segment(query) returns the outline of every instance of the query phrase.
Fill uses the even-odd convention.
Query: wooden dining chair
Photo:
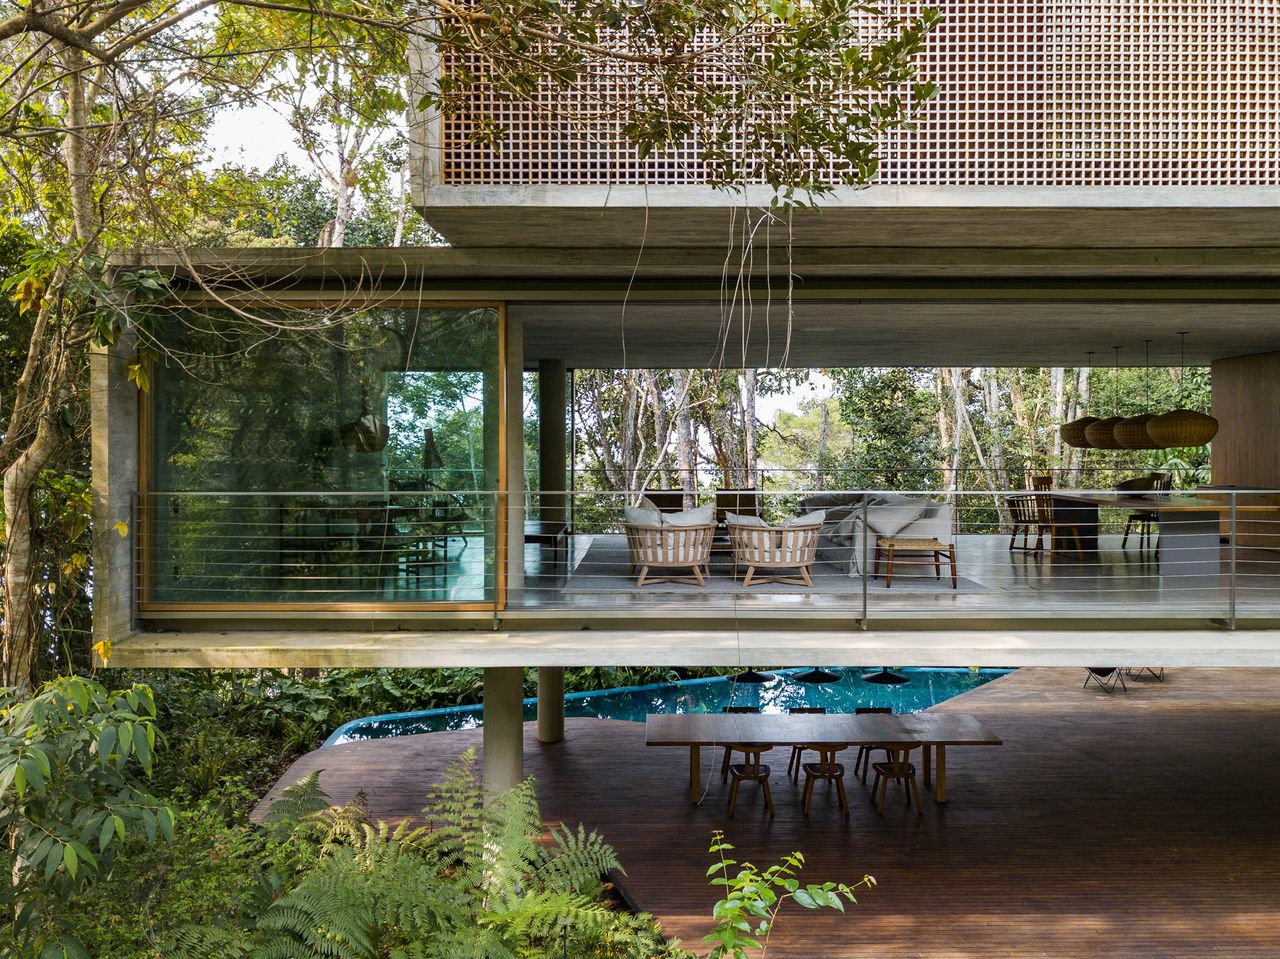
[[[861,769],[861,781],[865,784],[867,779],[872,751],[880,747],[874,745],[860,745],[855,760],[854,774],[858,775]],[[856,707],[854,711],[855,715],[884,714],[892,714],[892,709],[888,707]]]
[[[1038,534],[1037,549],[1040,548],[1045,532],[1049,534],[1049,553],[1056,553],[1064,550],[1065,546],[1058,545],[1060,537],[1069,538],[1074,544],[1074,552],[1078,558],[1083,560],[1085,556],[1083,541],[1083,524],[1076,520],[1064,519],[1057,514],[1054,498],[1046,489],[1035,493]]]
[[[872,801],[876,803],[878,812],[883,814],[888,784],[891,781],[904,783],[904,792],[907,803],[914,802],[918,816],[922,815],[921,801],[916,778],[916,767],[909,759],[911,752],[920,747],[921,743],[885,744],[879,748],[884,748],[889,758],[885,761],[873,763],[872,768],[875,774],[871,790]],[[877,789],[880,796],[877,802]]]
[[[732,817],[736,804],[737,796],[740,784],[745,781],[755,782],[760,785],[770,816],[774,815],[775,811],[768,780],[770,773],[770,766],[761,763],[761,755],[771,750],[769,745],[741,743],[731,745],[732,750],[743,753],[745,761],[731,764],[729,768],[731,779],[728,808],[728,814]]]
[[[760,714],[760,708],[755,706],[725,706],[721,708],[721,712],[727,714]],[[722,783],[728,780],[731,757],[734,747],[730,745],[725,745],[722,760]]]
[[[844,783],[845,767],[834,759],[837,753],[847,748],[847,744],[813,744],[806,747],[819,753],[819,762],[803,763],[805,782],[802,798],[802,807],[805,814],[809,814],[815,784],[819,781],[834,783],[838,796],[841,810],[847,814],[849,809]]]
[[[1138,530],[1139,549],[1144,550],[1156,547],[1156,541],[1152,533],[1153,529],[1158,531],[1159,523],[1158,512],[1139,510],[1133,512],[1127,517],[1122,540],[1122,549],[1126,549],[1130,533],[1135,526]],[[1115,487],[1120,491],[1129,490],[1167,491],[1171,488],[1172,476],[1166,472],[1154,472],[1147,476],[1122,482]],[[1158,547],[1155,552],[1158,558]]]
[[[806,745],[793,745],[788,766],[788,775],[794,780],[798,780],[803,754],[806,749],[813,749],[817,747]],[[796,707],[788,710],[788,714],[826,714],[827,710],[823,707]]]
[[[1034,546],[1029,545],[1029,537],[1032,531],[1039,533],[1037,504],[1034,496],[1023,494],[1005,497],[1005,502],[1011,518],[1012,530],[1008,548],[1011,551],[1017,550],[1031,552],[1041,551],[1042,543],[1039,535]],[[1022,543],[1020,547],[1015,545],[1020,532],[1022,536]]]

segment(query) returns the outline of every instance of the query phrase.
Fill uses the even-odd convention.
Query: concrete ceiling
[[[1265,302],[1047,302],[979,300],[961,301],[796,300],[788,338],[788,310],[781,296],[768,305],[758,296],[746,313],[739,307],[730,314],[716,301],[631,302],[625,309],[617,302],[516,302],[508,305],[510,315],[523,322],[526,360],[558,358],[577,368],[691,368],[787,365],[793,367],[900,366],[1078,366],[1087,363],[1086,351],[1095,351],[1094,364],[1109,367],[1114,361],[1113,346],[1121,346],[1120,365],[1139,366],[1144,362],[1144,339],[1150,339],[1152,365],[1178,364],[1178,331],[1187,331],[1187,363],[1204,365],[1214,358],[1280,350],[1280,304]]]
[[[1151,188],[1103,187],[873,187],[861,190],[842,189],[820,201],[820,206],[767,215],[768,194],[751,197],[756,206],[735,205],[734,197],[702,187],[690,186],[433,186],[419,212],[455,247],[648,247],[723,248],[732,237],[736,243],[750,230],[756,246],[831,247],[964,247],[976,245],[1044,248],[1151,246],[1178,248],[1280,244],[1280,188],[1203,187]]]

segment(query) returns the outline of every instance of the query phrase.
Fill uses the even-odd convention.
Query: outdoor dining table
[[[966,745],[1002,745],[1002,741],[973,715],[947,712],[904,714],[852,714],[711,713],[649,714],[646,719],[646,746],[682,746],[690,748],[690,797],[694,806],[701,803],[701,747],[743,743],[777,746],[840,744],[860,746],[920,744],[923,748],[922,767],[924,786],[934,785],[936,802],[946,803],[946,747]],[[932,756],[936,750],[936,777]]]

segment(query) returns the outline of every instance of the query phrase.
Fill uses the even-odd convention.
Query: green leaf
[[[820,908],[818,903],[814,899],[807,890],[797,889],[792,895],[795,902],[802,907],[809,909],[815,909]]]
[[[117,740],[117,731],[114,725],[107,725],[103,729],[99,737],[98,746],[98,756],[100,764],[105,765],[109,762],[109,759],[115,748]]]
[[[48,856],[45,861],[44,878],[45,882],[49,882],[62,862],[65,848],[60,842],[55,841],[51,846]]]
[[[111,841],[115,828],[115,823],[113,820],[119,817],[108,816],[103,820],[98,839],[100,851],[104,851]]]
[[[78,856],[73,844],[69,844],[63,848],[63,860],[67,868],[68,872],[73,879],[76,877],[78,866]]]

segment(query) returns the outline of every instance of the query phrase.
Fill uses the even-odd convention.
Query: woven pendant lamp
[[[1085,430],[1086,439],[1091,447],[1098,449],[1114,450],[1122,448],[1115,436],[1115,427],[1125,419],[1116,415],[1099,420],[1087,426]],[[1116,359],[1111,378],[1112,392],[1112,404],[1114,409],[1119,406],[1116,384],[1116,375],[1118,371],[1119,359],[1119,347],[1114,347]]]
[[[1153,449],[1158,448],[1148,433],[1147,426],[1154,416],[1148,413],[1125,418],[1115,425],[1113,434],[1119,448],[1130,449]]]
[[[1114,416],[1098,420],[1085,428],[1085,436],[1091,448],[1113,450],[1122,448],[1115,437],[1115,427],[1124,421],[1124,417]]]
[[[1144,413],[1135,416],[1127,417],[1115,426],[1113,434],[1120,447],[1126,449],[1157,449],[1147,430],[1147,423],[1155,417],[1150,413]],[[1144,407],[1150,409],[1150,340],[1145,340],[1146,358],[1146,368],[1144,376]]]
[[[1148,435],[1157,448],[1195,447],[1204,445],[1211,441],[1218,431],[1219,425],[1215,418],[1203,413],[1183,408],[1179,408],[1152,418],[1146,425]],[[1185,389],[1185,332],[1180,332],[1181,342],[1182,389]]]
[[[1092,424],[1098,422],[1098,417],[1085,415],[1060,426],[1060,436],[1066,445],[1079,449],[1088,449],[1091,445],[1086,435],[1087,427]],[[1088,352],[1090,370],[1092,367],[1093,351]]]
[[[1215,418],[1206,414],[1186,409],[1177,409],[1155,417],[1146,424],[1148,434],[1158,448],[1198,447],[1209,443],[1217,433],[1219,425]]]
[[[1090,445],[1086,436],[1086,429],[1089,425],[1098,421],[1098,417],[1085,416],[1064,424],[1060,428],[1060,433],[1062,440],[1066,445],[1076,448],[1089,448]]]

